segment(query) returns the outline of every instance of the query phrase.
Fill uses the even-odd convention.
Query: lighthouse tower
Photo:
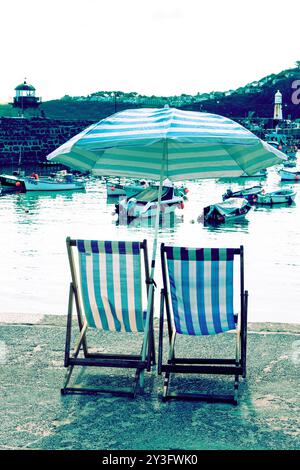
[[[275,95],[274,110],[274,120],[281,120],[283,119],[282,110],[282,95],[280,91],[278,90]]]
[[[35,96],[35,88],[31,85],[27,83],[25,78],[23,83],[19,85],[15,88],[16,93],[14,98],[13,103],[11,103],[14,108],[20,108],[21,112],[22,117],[24,112],[27,109],[33,109],[37,108],[41,103],[41,98]]]

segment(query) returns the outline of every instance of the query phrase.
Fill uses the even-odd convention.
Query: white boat
[[[120,201],[120,203],[116,205],[116,212],[120,218],[125,216],[129,221],[137,218],[144,218],[155,217],[156,215],[158,200],[158,195],[159,187],[150,187],[139,193],[136,198],[125,199]],[[174,187],[163,187],[161,201],[161,214],[166,215],[172,213],[178,208],[183,209],[184,205],[183,201],[183,197],[174,195]]]
[[[26,191],[54,191],[77,190],[85,190],[85,185],[84,181],[75,179],[72,174],[67,174],[63,177],[53,177],[55,178],[47,177],[42,177],[37,179],[34,177],[25,177],[23,179]]]
[[[128,184],[122,184],[117,182],[109,181],[106,182],[107,193],[107,197],[119,197],[121,196],[132,197],[142,191],[149,186],[147,182],[144,179],[139,182]]]
[[[283,169],[282,169],[278,172],[280,176],[282,181],[300,181],[300,171],[290,171]]]
[[[294,189],[290,189],[286,188],[288,189],[283,189],[277,190],[272,192],[264,193],[263,192],[257,195],[257,199],[256,203],[262,205],[284,204],[292,204],[294,201],[296,194],[296,192],[292,190]]]
[[[211,224],[219,224],[229,222],[237,222],[243,220],[248,212],[250,211],[251,207],[250,203],[246,199],[240,198],[230,198],[226,200],[226,201],[208,206],[204,208],[204,222]]]
[[[128,198],[137,197],[138,194],[144,190],[149,187],[153,188],[158,188],[158,183],[150,182],[150,183],[145,180],[142,180],[128,184],[122,184],[117,182],[109,181],[106,182],[107,193],[107,197],[110,198],[126,196]],[[165,179],[162,186],[170,187],[170,186],[174,187],[174,196],[181,196],[185,199],[187,198],[188,188],[182,185],[180,186],[174,186],[171,180]]]
[[[255,204],[255,203],[257,199],[257,195],[263,191],[263,188],[260,186],[252,186],[254,187],[244,188],[243,189],[233,192],[230,188],[225,192],[227,193],[223,194],[222,198],[224,201],[230,198],[243,198],[248,200],[251,204]]]
[[[85,189],[85,185],[84,181],[75,179],[73,175],[63,172],[62,172],[52,176],[46,176],[40,177],[36,174],[29,176],[7,175],[0,175],[0,182],[4,191],[17,191],[21,192],[30,191],[51,191],[74,190],[81,190]]]

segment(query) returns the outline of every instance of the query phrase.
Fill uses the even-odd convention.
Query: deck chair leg
[[[168,397],[169,393],[168,394],[171,377],[171,374],[168,370],[165,374],[163,390],[163,401],[166,401]],[[172,334],[171,341],[169,348],[169,354],[168,363],[174,362],[175,350],[176,331],[175,330]]]
[[[152,326],[151,333],[151,363],[154,367],[156,364],[156,360],[155,345],[154,330]]]
[[[158,355],[158,375],[161,375],[161,369],[163,357],[163,343],[164,323],[164,291],[165,290],[161,289],[160,300],[160,309],[159,330],[159,334]]]
[[[87,329],[87,322],[85,322],[82,329],[80,333],[80,336],[78,340],[77,345],[74,352],[73,358],[77,358],[78,355],[80,351],[82,345],[84,341]],[[74,365],[70,365],[67,370],[63,387],[61,390],[61,393],[64,394],[71,377],[74,367]]]
[[[172,332],[170,347],[169,351],[169,355],[168,362],[173,362],[175,355],[175,347],[176,335],[176,331],[174,330],[173,334]]]
[[[247,344],[247,322],[248,302],[248,291],[245,291],[244,308],[244,312],[242,323],[242,329],[241,350],[241,359],[243,371],[243,372],[242,376],[245,380],[247,372],[246,364]]]
[[[77,291],[75,290],[74,292],[75,302],[77,314],[78,323],[80,331],[82,331],[85,322],[83,320],[81,315],[80,310],[78,295]],[[88,357],[88,349],[86,337],[84,335],[82,342],[84,357]]]
[[[74,368],[73,364],[72,366],[69,366],[66,373],[65,378],[63,385],[63,387],[61,389],[61,394],[63,395],[65,394],[65,390],[67,387],[71,378],[72,373]]]
[[[139,389],[139,387],[142,391],[144,387],[144,376],[142,379],[142,384],[141,382],[142,372],[145,372],[138,369],[136,369],[134,381],[132,389],[132,397],[135,398]]]
[[[65,348],[64,367],[68,367],[70,355],[71,334],[72,330],[72,318],[73,308],[74,290],[73,285],[74,284],[70,283],[69,295],[68,304],[67,323],[66,334]]]
[[[156,365],[155,352],[155,341],[154,337],[153,320],[153,314],[152,312],[150,323],[149,335],[148,344],[148,354],[147,367],[147,371],[150,372],[151,370],[151,366],[155,366]]]

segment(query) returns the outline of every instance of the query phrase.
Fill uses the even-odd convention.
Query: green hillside
[[[134,107],[161,107],[167,104],[178,108],[205,111],[215,113],[234,118],[245,118],[250,112],[253,117],[268,118],[273,118],[274,95],[279,89],[283,96],[283,114],[285,119],[300,119],[300,104],[296,103],[300,100],[300,62],[297,62],[296,67],[282,71],[278,74],[272,74],[257,81],[235,90],[230,90],[223,92],[214,92],[199,94],[194,96],[183,94],[179,96],[159,97],[154,96],[148,97],[133,93],[99,91],[86,97],[74,97],[66,96],[61,99],[49,101],[42,103],[38,110],[26,111],[26,116],[37,116],[55,119],[79,120],[79,119],[96,121],[117,111]],[[18,115],[18,111],[9,105],[0,105],[0,116],[12,117]],[[292,100],[293,93],[299,100]]]

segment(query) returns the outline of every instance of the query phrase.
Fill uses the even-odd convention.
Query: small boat
[[[132,197],[136,195],[140,192],[142,191],[149,186],[149,185],[146,180],[141,180],[141,181],[130,184],[123,184],[115,182],[109,181],[106,182],[107,193],[107,197],[119,197],[121,196]]]
[[[249,175],[245,173],[244,173],[239,177],[246,178],[262,178],[267,176],[267,169],[261,169],[261,170],[257,172],[252,175]]]
[[[297,147],[293,146],[284,146],[283,151],[288,157],[292,159],[296,159],[297,157]]]
[[[282,181],[300,181],[300,171],[290,171],[283,169],[282,169],[278,172],[280,176]]]
[[[37,179],[33,176],[24,178],[24,183],[26,191],[51,191],[74,190],[85,190],[85,185],[84,181],[75,179],[72,174],[67,173],[63,176],[47,177],[42,177]]]
[[[141,180],[131,184],[125,184],[117,183],[109,181],[106,182],[107,193],[107,197],[109,198],[126,196],[128,198],[134,197],[144,190],[149,187],[153,187],[157,188],[158,184],[153,182],[149,183],[145,180]],[[183,186],[174,186],[174,195],[184,197],[182,198],[187,198],[188,189]],[[169,180],[164,180],[164,186],[173,186],[172,182]]]
[[[250,204],[254,204],[255,203],[257,199],[257,195],[261,193],[263,189],[261,186],[253,186],[253,187],[241,189],[241,190],[234,192],[230,189],[227,190],[225,194],[224,193],[222,197],[224,201],[230,198],[243,198],[247,200]]]
[[[279,150],[283,149],[282,148],[282,147],[278,141],[274,140],[269,140],[271,141],[267,141],[268,144]]]
[[[294,201],[296,194],[296,192],[291,189],[282,189],[271,192],[265,193],[263,193],[263,192],[257,195],[257,204],[267,205],[280,204],[292,204]]]
[[[292,159],[289,159],[283,163],[283,166],[286,168],[292,168],[297,166],[297,162],[296,161]]]
[[[246,215],[251,209],[251,204],[246,199],[238,198],[228,198],[226,201],[208,206],[204,208],[204,222],[211,224],[219,224],[229,222],[237,222],[244,219]]]
[[[156,185],[155,187],[150,187],[141,192],[135,197],[128,200],[125,199],[116,204],[116,212],[119,217],[126,216],[128,221],[138,218],[147,218],[156,216],[159,189]],[[161,213],[164,215],[172,213],[178,208],[183,209],[184,206],[183,201],[183,197],[174,195],[175,192],[173,187],[163,187],[161,201]]]
[[[6,175],[0,175],[0,182],[4,191],[16,191],[20,192],[33,191],[51,191],[74,190],[81,190],[85,189],[85,183],[81,180],[75,179],[73,175],[63,171],[52,175],[53,176],[47,176],[39,177],[35,172],[30,176]]]
[[[18,175],[11,175],[1,174],[0,177],[0,184],[2,188],[3,193],[18,192],[25,192],[26,190],[25,185],[23,179],[23,177],[19,177]]]

